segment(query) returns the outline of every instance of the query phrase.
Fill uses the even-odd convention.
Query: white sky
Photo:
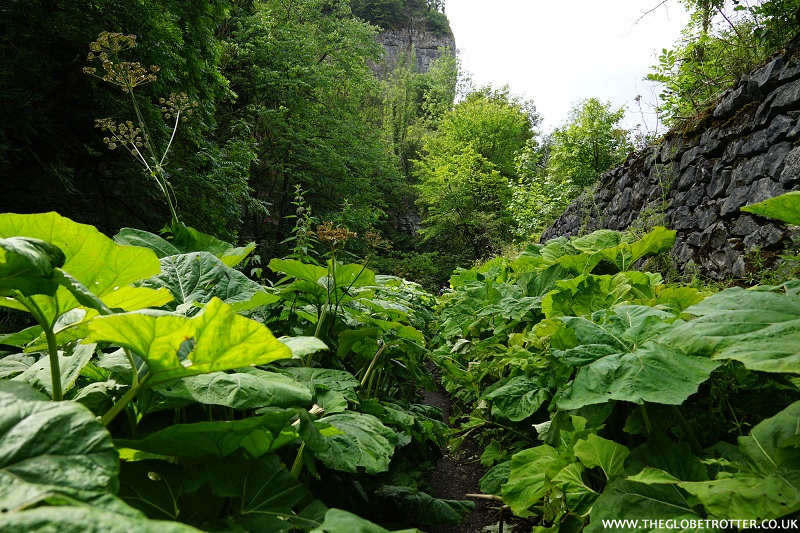
[[[532,100],[543,118],[542,128],[548,130],[565,122],[571,105],[581,99],[593,97],[611,101],[615,107],[628,106],[624,126],[631,127],[643,122],[634,98],[642,94],[643,109],[648,112],[647,102],[656,103],[651,83],[642,81],[662,48],[672,48],[689,16],[677,0],[672,0],[635,23],[642,14],[658,4],[656,0],[446,0],[446,12],[454,33],[463,68],[478,86],[489,84],[496,87],[508,84],[512,92]],[[651,130],[655,119],[646,115]]]

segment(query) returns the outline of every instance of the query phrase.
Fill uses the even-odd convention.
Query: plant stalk
[[[132,386],[122,397],[118,402],[113,405],[111,409],[102,416],[101,422],[104,426],[108,426],[114,419],[134,398],[140,389],[149,381],[150,373],[147,373],[137,386]]]
[[[650,420],[644,403],[640,405],[641,412],[645,425],[646,433],[648,437],[652,433],[652,428]]]
[[[123,347],[123,350],[126,355],[128,359],[132,369],[132,386],[137,386],[139,382],[138,375],[138,369],[133,355],[129,349]]]
[[[13,297],[22,304],[27,309],[42,328],[45,334],[48,346],[48,353],[51,375],[52,397],[54,401],[59,401],[63,400],[63,395],[60,371],[60,364],[58,358],[58,352],[57,341],[52,326],[46,319],[36,302],[16,291]]]
[[[58,348],[55,334],[51,327],[45,327],[44,330],[46,337],[48,346],[52,388],[52,396],[54,401],[59,401],[63,400],[63,395],[60,370],[60,363],[58,357]]]
[[[296,480],[299,476],[302,470],[303,463],[302,459],[305,446],[305,442],[303,442],[300,447],[298,451],[294,462],[291,470],[291,474]]]
[[[670,407],[678,423],[686,435],[693,453],[698,456],[702,456],[703,451],[694,433],[683,415],[678,408],[678,407],[674,405]]]
[[[388,343],[384,342],[384,343],[377,351],[365,373],[360,384],[362,388],[366,385],[367,381],[370,376],[375,365],[378,359],[383,352],[386,347],[387,347]]]

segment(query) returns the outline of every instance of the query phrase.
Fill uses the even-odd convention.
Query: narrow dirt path
[[[453,455],[446,449],[442,449],[443,457],[438,460],[436,467],[429,475],[428,481],[439,498],[463,500],[466,494],[480,493],[479,482],[486,469],[481,465],[479,458],[482,452],[480,446],[469,436]],[[499,515],[496,502],[472,499],[476,504],[474,510],[463,523],[453,526],[427,529],[428,533],[480,533],[485,527],[494,525],[495,527],[486,531],[497,531]],[[445,423],[451,425],[450,414],[452,403],[449,395],[439,386],[437,390],[424,392],[424,403],[443,409]]]

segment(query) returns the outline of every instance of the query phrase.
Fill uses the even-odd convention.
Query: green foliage
[[[389,467],[389,462],[397,442],[397,436],[395,432],[385,426],[376,418],[368,414],[350,413],[335,414],[322,418],[321,422],[331,425],[342,433],[330,436],[330,446],[324,451],[316,455],[325,464],[334,469],[354,473],[362,466],[367,473],[374,474],[386,471]]]
[[[777,219],[792,225],[800,225],[800,191],[792,191],[764,201],[742,207],[741,210],[766,217]]]
[[[369,205],[376,209],[382,208],[399,175],[393,155],[387,152],[381,137],[379,109],[366,103],[379,100],[379,86],[366,61],[377,61],[381,50],[375,39],[375,28],[352,17],[348,2],[312,0],[294,3],[287,10],[281,2],[269,0],[254,3],[237,11],[222,47],[225,67],[230,76],[231,87],[238,96],[232,114],[247,123],[259,157],[251,170],[249,183],[256,197],[270,204],[270,214],[266,224],[262,213],[248,212],[245,228],[257,240],[265,240],[273,246],[290,235],[291,227],[284,223],[286,215],[297,215],[293,204],[295,186],[301,187],[316,216],[325,218],[339,210],[346,199],[359,206]]]
[[[471,250],[471,259],[483,258],[510,240],[512,223],[509,207],[511,200],[510,182],[516,178],[515,158],[533,134],[532,128],[538,123],[538,117],[530,104],[511,97],[506,88],[496,92],[486,89],[471,94],[444,117],[436,132],[425,137],[422,156],[415,164],[415,174],[420,181],[418,205],[423,209],[426,239],[457,239],[458,244]]]
[[[416,22],[423,21],[429,31],[438,34],[446,34],[451,32],[449,22],[444,13],[444,0],[427,1],[423,0],[351,0],[351,4],[354,15],[380,27],[386,29],[395,29],[412,26]]]
[[[238,264],[253,248],[239,248],[177,223],[172,226],[169,240],[141,230],[125,229],[114,242],[92,228],[51,213],[39,215],[1,215],[0,266],[4,306],[24,307],[40,324],[0,339],[24,347],[29,353],[0,356],[0,403],[6,420],[0,429],[2,472],[3,529],[18,531],[27,528],[77,530],[77,520],[87,520],[86,529],[192,531],[193,527],[280,531],[317,529],[339,531],[344,523],[381,531],[376,525],[342,511],[329,510],[314,494],[325,494],[329,487],[312,479],[321,477],[374,488],[362,506],[349,506],[367,516],[381,516],[369,509],[392,506],[404,513],[422,513],[430,523],[455,523],[471,508],[471,503],[436,499],[412,483],[401,485],[395,471],[431,461],[431,452],[445,443],[445,429],[439,410],[415,404],[415,384],[432,382],[422,361],[432,298],[416,285],[391,276],[379,276],[363,265],[338,263],[335,246],[325,267],[290,259],[273,259],[269,267],[287,277],[273,289],[260,286],[226,264]],[[61,402],[50,402],[26,383],[50,394]],[[264,324],[292,336],[276,338]]]
[[[634,149],[626,131],[618,126],[624,114],[624,108],[613,109],[610,102],[602,102],[592,97],[577,104],[570,110],[569,123],[553,131],[552,144],[548,168],[555,181],[571,184],[581,188],[596,182],[604,172],[619,164]]]
[[[662,84],[659,109],[664,115],[664,122],[670,126],[692,118],[702,111],[726,89],[732,86],[744,75],[784,46],[798,31],[797,11],[800,5],[796,0],[769,0],[748,5],[738,1],[712,0],[688,0],[687,4],[692,14],[690,21],[674,49],[664,48],[647,79]]]
[[[98,341],[111,342],[136,352],[147,362],[153,384],[187,376],[266,363],[291,356],[289,348],[277,340],[266,327],[252,320],[236,315],[235,310],[217,298],[212,298],[198,315],[191,318],[169,315],[154,315],[150,313],[123,313],[97,318],[89,325],[88,341]],[[148,332],[144,336],[138,332]]]
[[[463,412],[461,434],[470,434],[485,445],[484,465],[499,461],[481,480],[481,490],[500,496],[517,516],[538,518],[540,526],[589,531],[607,529],[602,520],[651,516],[660,519],[718,519],[737,513],[752,519],[775,519],[796,513],[798,465],[795,455],[798,391],[794,378],[797,340],[796,292],[792,283],[774,287],[734,288],[710,295],[689,287],[664,285],[660,275],[635,270],[641,259],[668,250],[674,242],[675,232],[658,227],[640,238],[603,229],[583,237],[561,238],[529,246],[515,259],[501,256],[471,270],[457,270],[451,279],[452,291],[440,297],[439,336],[433,340],[434,354],[445,387],[458,401],[453,412]]]

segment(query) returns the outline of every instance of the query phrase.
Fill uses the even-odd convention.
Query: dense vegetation
[[[691,14],[691,19],[674,48],[664,48],[648,79],[658,83],[661,88],[657,107],[667,125],[677,125],[692,119],[726,89],[733,85],[744,75],[795,37],[800,27],[800,3],[796,0],[772,0],[752,2],[743,2],[739,0],[683,0]]]
[[[721,530],[720,519],[740,519],[746,527],[800,511],[799,463],[796,445],[800,407],[796,360],[800,338],[800,282],[795,279],[775,285],[721,290],[665,283],[660,274],[644,270],[656,256],[671,249],[676,232],[659,227],[638,237],[604,229],[579,238],[561,238],[529,246],[515,258],[498,257],[478,268],[458,270],[451,279],[453,290],[442,298],[434,356],[445,387],[459,401],[463,415],[459,439],[478,438],[484,446],[480,461],[490,468],[481,481],[481,491],[503,502],[540,531],[646,531],[663,527],[640,522],[655,517],[683,530]],[[744,209],[800,224],[800,193],[793,192]],[[619,519],[640,519],[639,526],[603,521]]]
[[[426,73],[417,72],[413,51],[399,57],[384,80],[370,67],[381,60],[379,29],[410,27],[449,33],[443,2],[408,0],[199,0],[10,2],[0,5],[2,128],[0,132],[0,429],[0,528],[4,531],[293,531],[382,533],[388,528],[456,524],[473,509],[472,501],[438,499],[425,479],[443,448],[471,439],[482,445],[482,497],[501,503],[538,531],[602,530],[605,518],[774,520],[800,511],[799,389],[800,286],[794,278],[747,289],[682,284],[657,272],[676,235],[666,227],[632,235],[608,231],[535,245],[547,224],[634,148],[630,133],[620,127],[623,111],[593,97],[576,103],[561,127],[543,133],[535,106],[504,87],[473,87],[461,76],[457,59],[445,49]],[[751,5],[704,0],[686,2],[694,17],[675,51],[665,50],[651,78],[665,86],[660,107],[672,124],[697,113],[742,73],[785,44],[797,29],[797,0],[774,0]],[[421,403],[421,391],[437,386],[428,363],[454,400],[455,428],[446,427],[439,409]],[[797,192],[745,209],[800,225]]]

